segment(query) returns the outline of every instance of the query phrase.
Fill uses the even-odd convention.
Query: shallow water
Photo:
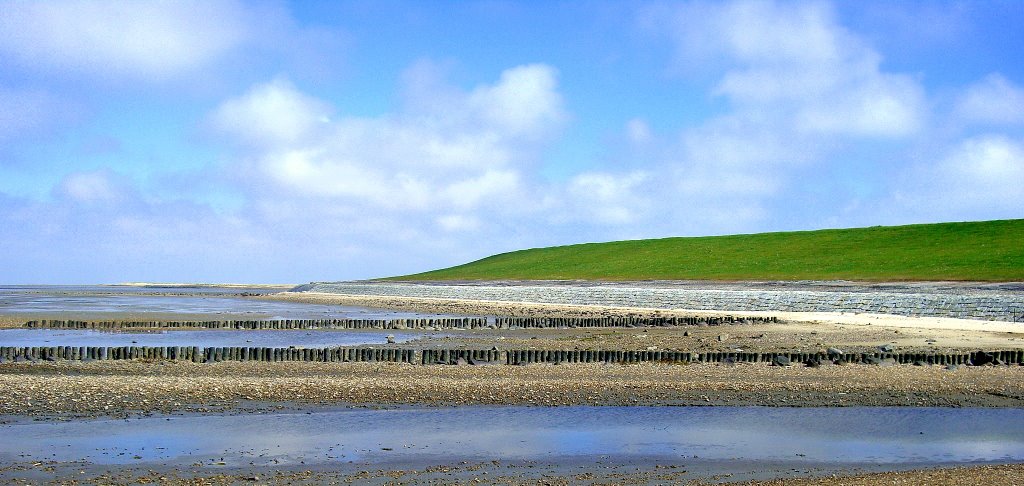
[[[262,319],[319,319],[338,318],[361,319],[391,319],[437,317],[442,315],[418,313],[350,306],[343,306],[250,299],[232,296],[247,291],[267,293],[267,289],[221,288],[148,288],[105,286],[0,286],[0,314],[64,314],[72,316],[84,313],[173,313],[244,316]],[[147,295],[146,292],[183,293],[197,294],[188,296],[170,295]]]
[[[1024,409],[672,407],[481,407],[413,408],[386,410],[318,410],[289,413],[156,417],[126,420],[95,420],[64,422],[21,422],[0,426],[0,462],[83,460],[98,464],[145,464],[182,465],[205,461],[223,462],[226,466],[364,463],[383,465],[390,463],[451,463],[463,460],[565,460],[600,457],[624,463],[641,462],[693,463],[737,460],[796,464],[804,466],[897,467],[994,461],[1024,462]]]
[[[129,332],[115,331],[41,328],[43,329],[0,329],[0,346],[30,347],[35,346],[76,346],[83,347],[153,346],[246,347],[278,347],[297,346],[315,348],[369,344],[385,344],[387,335],[394,335],[396,342],[406,342],[422,335],[392,331],[304,330],[213,330],[133,331]]]

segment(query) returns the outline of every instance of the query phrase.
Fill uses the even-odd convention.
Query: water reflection
[[[14,459],[17,455],[37,460],[83,460],[106,464],[136,463],[149,460],[183,465],[218,457],[230,465],[275,465],[330,463],[334,461],[395,462],[428,462],[462,460],[537,460],[556,457],[609,456],[626,462],[631,457],[713,461],[735,459],[796,462],[809,464],[943,464],[982,461],[1024,462],[1024,409],[859,408],[655,407],[463,407],[448,409],[349,410],[233,416],[197,416],[46,423],[24,423],[0,426],[0,461]]]
[[[387,319],[436,317],[440,315],[360,307],[263,300],[237,297],[244,290],[255,290],[266,294],[266,289],[221,289],[214,288],[192,289],[143,289],[131,287],[97,286],[0,286],[0,314],[53,314],[80,315],[84,313],[109,313],[114,312],[149,313],[222,314],[259,318],[282,319],[318,319],[339,318],[362,319]],[[184,292],[196,295],[145,295],[155,291],[171,293]]]

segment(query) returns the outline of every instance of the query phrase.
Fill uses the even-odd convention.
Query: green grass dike
[[[579,244],[508,252],[453,267],[387,279],[393,280],[809,280],[906,281],[1024,281],[1024,219],[948,223],[700,237],[681,237]]]

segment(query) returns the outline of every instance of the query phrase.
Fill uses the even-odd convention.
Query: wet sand
[[[0,415],[44,418],[114,416],[185,411],[272,410],[299,405],[338,405],[385,406],[403,404],[450,406],[469,404],[574,405],[654,405],[883,406],[1024,407],[1024,367],[962,367],[951,371],[939,366],[873,366],[773,367],[763,363],[670,365],[650,364],[615,365],[591,364],[510,366],[506,365],[463,366],[380,363],[279,363],[233,362],[210,363],[125,361],[113,362],[0,363],[0,386],[6,398],[0,404]]]
[[[1024,483],[1024,464],[980,465],[917,469],[883,472],[849,471],[827,471],[790,465],[767,465],[761,472],[780,476],[772,480],[750,480],[735,474],[707,475],[685,464],[646,464],[511,462],[496,460],[388,468],[338,468],[308,467],[235,469],[220,467],[215,464],[195,464],[189,468],[116,467],[54,462],[27,462],[0,466],[0,475],[7,483],[24,485],[51,484],[69,485],[94,484],[193,486],[270,484],[277,485],[355,484],[366,485],[513,485],[532,486],[680,484],[693,485],[730,484],[752,486],[783,486],[842,485],[865,486],[978,484],[1018,485]]]

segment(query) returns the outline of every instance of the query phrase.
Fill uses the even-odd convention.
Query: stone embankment
[[[484,329],[489,328],[508,329],[549,328],[605,328],[665,327],[749,323],[771,323],[778,322],[777,318],[769,316],[736,317],[732,316],[693,316],[689,317],[660,317],[536,318],[532,317],[462,318],[398,319],[382,320],[350,319],[269,320],[183,321],[91,321],[69,320],[30,320],[23,326],[29,328],[83,329],[220,329],[253,330],[322,329]]]
[[[934,283],[902,284],[860,284],[845,282],[676,283],[656,282],[622,283],[538,282],[506,282],[451,284],[446,283],[338,282],[306,284],[292,290],[366,296],[459,299],[494,301],[633,307],[668,309],[714,310],[734,312],[758,311],[775,312],[841,312],[887,314],[916,317],[937,317],[1024,322],[1024,287],[1020,284],[976,284]]]
[[[771,363],[775,365],[806,364],[811,366],[828,363],[900,364],[975,365],[995,364],[1024,365],[1024,350],[982,351],[967,353],[903,353],[881,352],[877,353],[805,352],[710,352],[610,350],[554,350],[442,349],[343,347],[314,348],[224,347],[167,346],[79,347],[75,346],[23,347],[2,346],[0,350],[0,362],[49,361],[155,360],[188,361],[199,363],[230,361],[350,363],[361,362],[378,362],[434,364],[496,364],[519,365],[533,363],[563,364],[584,363],[628,364],[641,363],[687,364],[692,363]]]

